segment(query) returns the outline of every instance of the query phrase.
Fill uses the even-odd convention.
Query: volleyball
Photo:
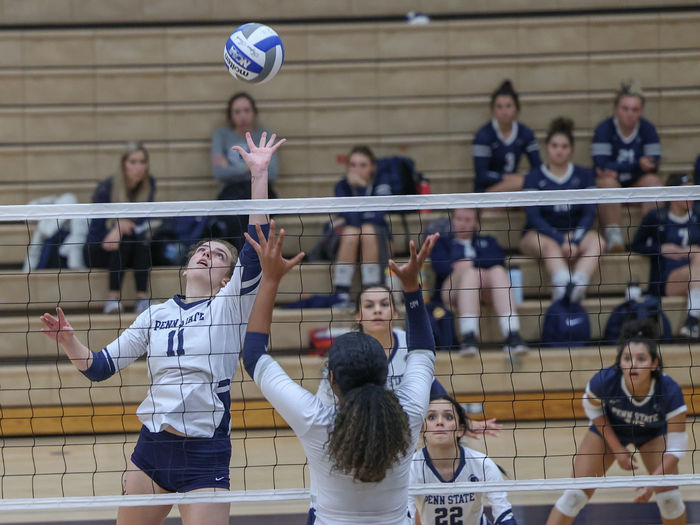
[[[284,50],[282,42],[278,34],[271,27],[258,23],[248,23],[237,28],[227,39],[224,50],[224,58],[228,70],[233,77],[251,83],[263,83],[269,81],[279,72],[284,60]]]

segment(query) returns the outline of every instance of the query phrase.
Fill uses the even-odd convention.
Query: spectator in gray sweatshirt
[[[248,147],[245,136],[246,132],[250,132],[254,142],[258,144],[263,132],[267,132],[268,140],[272,133],[260,127],[257,121],[258,110],[255,100],[248,94],[244,92],[238,92],[229,99],[227,107],[227,117],[229,124],[215,130],[212,136],[211,145],[211,164],[214,177],[221,183],[221,189],[217,199],[224,200],[247,200],[251,198],[250,189],[251,176],[246,164],[238,153],[231,148],[237,145],[248,151]],[[239,216],[226,216],[225,220],[227,231],[225,237],[230,238],[233,244],[240,250],[243,244],[243,232],[247,231],[248,214]],[[270,186],[276,180],[278,172],[278,160],[276,152],[272,157],[268,170]],[[272,199],[276,196],[271,186],[268,193]]]

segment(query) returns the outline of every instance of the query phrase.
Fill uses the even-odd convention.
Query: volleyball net
[[[353,328],[356,322],[355,306],[338,298],[334,254],[343,238],[358,234],[342,230],[341,213],[386,212],[386,251],[380,250],[381,281],[397,292],[396,282],[385,268],[386,257],[406,260],[409,240],[419,244],[428,233],[455,234],[455,210],[477,209],[472,259],[479,257],[479,239],[492,239],[503,251],[502,267],[506,285],[493,283],[479,273],[475,307],[467,314],[439,301],[446,296],[435,289],[437,260],[426,263],[421,279],[439,342],[435,375],[447,391],[466,406],[473,420],[497,418],[505,426],[500,436],[465,440],[465,445],[485,452],[508,473],[505,481],[468,483],[468,492],[560,490],[564,488],[608,488],[699,484],[695,438],[696,342],[678,334],[689,313],[687,293],[659,299],[661,310],[648,312],[657,321],[665,372],[682,387],[688,409],[688,450],[680,462],[680,474],[649,477],[643,469],[631,475],[614,466],[603,478],[571,478],[573,459],[589,425],[580,402],[587,382],[598,370],[613,365],[618,346],[606,333],[607,324],[618,330],[625,318],[613,313],[639,288],[644,292],[660,282],[649,269],[662,255],[629,251],[588,255],[595,263],[584,293],[575,302],[586,312],[587,335],[564,313],[561,339],[542,343],[555,287],[546,260],[522,252],[527,207],[540,206],[574,211],[578,205],[622,204],[624,241],[629,248],[642,222],[642,202],[664,211],[670,202],[700,201],[699,186],[672,186],[655,188],[400,196],[239,201],[1,206],[3,268],[0,274],[0,357],[0,420],[2,467],[0,474],[0,509],[85,508],[92,506],[144,505],[204,501],[254,501],[308,498],[308,468],[299,442],[239,365],[231,390],[232,454],[230,493],[121,496],[122,477],[141,426],[135,411],[149,389],[147,358],[139,360],[102,383],[91,383],[75,370],[56,343],[41,333],[40,314],[62,306],[81,341],[97,352],[134,322],[133,307],[138,303],[131,260],[124,260],[124,280],[121,284],[121,309],[109,315],[103,310],[110,297],[108,269],[85,268],[71,260],[71,251],[82,253],[90,220],[144,218],[144,242],[150,246],[147,298],[153,305],[185,291],[182,269],[192,238],[182,237],[172,225],[185,218],[200,226],[198,238],[224,234],[227,218],[255,213],[269,214],[286,233],[284,253],[290,256],[304,250],[308,257],[282,281],[273,318],[270,351],[294,379],[314,393],[319,386],[325,351],[336,335]],[[503,314],[496,311],[490,300],[495,288],[506,286],[511,294],[508,327],[518,318],[518,332],[529,348],[528,353],[504,352]],[[463,352],[463,317],[474,318],[478,348],[475,353]],[[359,266],[350,283],[352,304],[366,276]],[[454,485],[414,487],[415,492],[454,492]],[[442,290],[457,294],[461,290],[448,279]],[[686,232],[688,254],[695,250],[692,232]],[[393,326],[402,328],[401,305]],[[698,279],[691,270],[686,290]],[[604,230],[596,218],[591,232]]]

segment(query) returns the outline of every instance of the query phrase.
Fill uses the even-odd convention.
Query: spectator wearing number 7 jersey
[[[147,494],[229,489],[229,467],[231,455],[230,428],[230,387],[237,368],[245,331],[261,278],[262,269],[257,254],[247,242],[238,257],[235,248],[223,240],[202,241],[193,249],[183,273],[185,280],[185,292],[161,304],[149,306],[119,337],[99,352],[93,353],[77,339],[61,308],[56,308],[57,318],[47,313],[41,317],[46,335],[58,342],[77,369],[92,381],[105,380],[146,353],[150,383],[146,398],[136,411],[143,426],[126,471],[124,494]],[[273,154],[284,141],[275,142],[275,134],[268,140],[264,131],[257,146],[247,133],[248,150],[235,146],[251,171],[252,199],[267,199],[268,167]],[[228,524],[230,503],[213,502],[182,505],[180,511],[184,524]],[[118,525],[162,524],[172,505],[119,508]],[[267,235],[267,216],[250,214],[249,235],[256,240],[258,230]]]
[[[595,217],[595,204],[559,204],[544,206],[532,206],[526,208],[527,221],[524,234],[520,242],[520,249],[523,254],[543,260],[551,280],[552,300],[556,301],[568,294],[571,301],[578,302],[583,299],[592,275],[597,268],[599,256],[605,248],[605,242],[596,232],[591,230]],[[573,122],[569,119],[559,117],[551,122],[546,139],[547,163],[533,169],[526,177],[523,189],[536,191],[581,189],[593,187],[595,183],[591,170],[570,163],[574,145]]]
[[[540,165],[539,147],[532,130],[518,121],[517,116],[520,110],[519,96],[509,80],[505,80],[491,96],[490,105],[493,119],[477,131],[472,145],[475,175],[474,192],[499,192],[518,191],[522,189],[524,174],[517,171],[521,156],[525,153],[532,168]]]
[[[700,339],[700,218],[693,209],[693,201],[672,201],[666,205],[650,211],[644,218],[632,242],[632,250],[649,257],[650,261],[649,293],[661,296],[688,296],[688,316],[680,331],[680,335],[696,340]],[[674,173],[668,177],[667,186],[693,185],[690,176],[683,173]]]

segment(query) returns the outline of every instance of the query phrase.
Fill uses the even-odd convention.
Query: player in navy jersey
[[[361,278],[364,287],[381,283],[383,278],[382,262],[386,257],[389,231],[385,219],[385,212],[381,211],[360,212],[342,212],[341,217],[345,223],[341,233],[333,274],[334,291],[346,306],[350,304],[349,290],[352,284],[356,263],[359,255],[361,259]],[[376,174],[376,159],[371,149],[365,146],[355,146],[348,156],[347,172],[345,177],[336,184],[335,197],[364,196],[382,196],[391,195],[391,181],[386,173]]]
[[[440,238],[436,244],[431,261],[436,277],[435,289],[440,291],[441,301],[458,316],[458,329],[461,337],[460,355],[473,356],[478,353],[478,337],[480,330],[479,323],[482,292],[488,291],[495,311],[499,318],[499,324],[504,340],[503,351],[514,354],[524,354],[528,349],[519,334],[520,325],[512,293],[510,279],[505,269],[504,252],[494,237],[479,235],[476,210],[471,209],[456,209],[453,214],[450,234]]]
[[[645,99],[641,88],[634,82],[624,82],[616,94],[614,105],[614,115],[600,123],[595,129],[592,145],[592,152],[597,187],[606,188],[660,186],[661,182],[658,173],[661,151],[658,134],[653,124],[642,117]],[[624,240],[620,226],[622,218],[621,203],[600,205],[600,219],[605,230],[608,252],[624,252]],[[654,208],[654,202],[642,203],[642,212],[646,213]]]
[[[268,242],[259,233],[260,241],[247,237],[258,253],[263,270],[260,286],[250,318],[243,348],[243,364],[267,399],[291,427],[300,440],[308,460],[311,485],[316,487],[313,504],[314,510],[307,523],[330,524],[352,523],[402,525],[408,522],[408,490],[411,458],[416,445],[429,401],[429,393],[434,375],[435,345],[418,278],[421,266],[430,252],[439,234],[429,235],[418,253],[411,240],[409,261],[400,267],[391,259],[388,264],[401,282],[406,306],[408,356],[406,370],[400,385],[394,392],[386,389],[387,361],[384,349],[374,337],[358,332],[351,332],[336,338],[329,351],[328,365],[332,388],[340,402],[331,406],[324,405],[320,399],[293,381],[267,352],[267,348],[275,298],[281,278],[304,256],[300,254],[288,261],[281,256],[284,232],[277,239],[273,221]]]
[[[657,337],[653,323],[648,321],[631,322],[623,326],[621,333],[621,343],[614,365],[598,372],[587,384],[582,403],[592,425],[579,446],[574,462],[574,477],[602,477],[616,460],[623,470],[630,471],[637,469],[636,462],[640,457],[649,475],[678,474],[678,461],[688,449],[688,436],[685,429],[686,407],[681,389],[675,381],[663,373],[662,359],[655,341]],[[664,525],[681,525],[686,523],[685,507],[678,487],[646,487],[638,490],[635,502],[647,502],[654,493]],[[559,498],[550,514],[547,525],[570,525],[592,495],[594,490],[569,489]]]
[[[598,259],[605,246],[603,239],[591,228],[595,219],[595,204],[582,204],[576,205],[561,204],[526,208],[527,221],[523,237],[520,242],[521,253],[543,260],[551,280],[553,301],[561,299],[568,290],[571,300],[577,302],[583,299],[591,277],[598,265]],[[591,188],[595,185],[591,170],[570,163],[574,147],[573,123],[570,119],[556,118],[550,124],[546,140],[548,162],[530,171],[525,180],[523,189],[541,191]]]
[[[633,251],[646,255],[650,258],[649,292],[655,295],[688,296],[688,316],[680,331],[680,335],[698,340],[700,335],[700,217],[693,208],[693,201],[673,201],[664,206],[651,211],[644,217],[631,245]],[[692,185],[689,175],[681,173],[674,173],[668,177],[667,186]]]
[[[523,173],[517,173],[521,155],[526,154],[531,168],[540,165],[539,146],[531,129],[517,121],[517,115],[520,110],[519,98],[510,81],[506,79],[491,96],[491,108],[493,119],[478,130],[473,141],[473,153],[475,177],[474,192],[520,191],[523,184]]]
[[[500,468],[483,453],[460,445],[460,440],[468,431],[471,422],[467,419],[464,408],[452,398],[448,396],[431,397],[423,429],[425,447],[414,454],[411,469],[411,485],[442,483],[459,483],[485,481],[503,481]],[[409,507],[416,524],[431,525],[435,523],[458,523],[462,525],[486,525],[491,523],[484,514],[484,504],[490,505],[495,525],[516,525],[511,506],[505,493],[474,493],[463,489],[452,493],[428,494],[413,497],[409,499]]]
[[[137,317],[132,325],[100,352],[93,353],[77,339],[61,308],[57,308],[57,318],[47,313],[41,317],[46,335],[59,343],[76,368],[93,381],[105,380],[146,353],[150,384],[147,396],[136,412],[143,425],[125,475],[124,494],[146,494],[208,490],[228,490],[231,452],[230,431],[230,387],[237,368],[240,349],[261,276],[261,268],[257,255],[249,244],[245,244],[236,262],[236,249],[222,240],[202,241],[193,249],[183,273],[186,280],[184,295],[176,295],[165,303],[151,306]],[[247,133],[248,151],[236,147],[251,171],[252,199],[267,199],[267,171],[272,155],[284,141],[263,133],[258,147]],[[179,506],[184,524],[224,524],[229,522],[229,503],[197,503]],[[123,525],[162,524],[172,505],[119,508],[117,523]],[[250,215],[250,233],[254,238],[268,227],[265,215]]]

